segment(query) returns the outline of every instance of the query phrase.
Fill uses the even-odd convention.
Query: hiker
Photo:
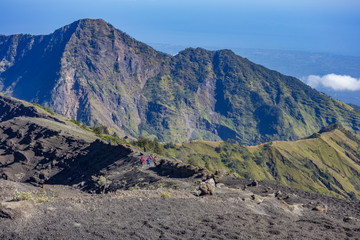
[[[147,160],[147,163],[149,167],[151,163],[151,156],[150,154]]]
[[[119,143],[118,139],[116,142],[117,146]]]
[[[145,162],[145,160],[143,156],[141,156],[140,163],[142,167]]]
[[[108,142],[109,146],[111,143],[111,139],[109,137]]]
[[[154,164],[157,165],[158,163],[158,157],[156,155],[154,159]]]

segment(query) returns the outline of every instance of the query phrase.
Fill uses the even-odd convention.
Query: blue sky
[[[17,33],[48,34],[61,27],[81,18],[101,18],[109,22],[117,28],[146,43],[161,43],[197,47],[242,48],[252,48],[294,50],[317,52],[326,52],[347,55],[360,56],[360,1],[356,0],[259,0],[191,0],[66,0],[0,0],[0,34],[8,35]]]

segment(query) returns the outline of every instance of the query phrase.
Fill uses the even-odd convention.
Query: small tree
[[[142,137],[136,141],[133,142],[133,144],[138,146],[142,148],[147,151],[151,151],[161,155],[164,153],[164,147],[157,139],[153,140],[148,139],[143,137]]]
[[[100,134],[109,134],[108,128],[107,127],[102,125],[97,125],[99,126],[92,126],[91,128],[94,132],[94,133],[99,135]]]
[[[97,186],[101,189],[102,187],[102,194],[104,194],[106,189],[111,183],[112,182],[108,180],[103,176],[95,177],[93,176],[92,178],[96,185]]]
[[[159,143],[158,139],[155,139],[153,142],[154,147],[153,151],[158,154],[163,155],[164,153],[164,149],[163,145]]]

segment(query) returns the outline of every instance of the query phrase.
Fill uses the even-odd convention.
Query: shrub
[[[29,200],[33,198],[32,194],[29,192],[19,192],[13,197],[12,201],[20,201]]]
[[[131,191],[134,190],[138,190],[141,188],[139,186],[135,185],[135,186],[130,187],[127,189]]]
[[[160,155],[163,155],[164,153],[164,147],[157,139],[153,140],[148,139],[143,137],[142,137],[136,141],[133,142],[133,144],[141,148],[142,149],[146,149],[146,151],[150,151],[156,153]]]
[[[165,198],[170,198],[171,195],[168,193],[161,193],[160,197]]]
[[[41,195],[40,196],[36,194],[36,195],[33,196],[30,192],[23,192],[15,193],[17,194],[13,197],[12,201],[17,201],[32,200],[37,203],[42,203],[49,202],[53,200],[53,198],[48,197],[44,188],[43,191]]]
[[[75,124],[80,127],[81,125],[81,123],[76,120],[71,120],[69,121]]]
[[[174,148],[176,148],[176,145],[174,143],[170,142],[171,143],[166,143],[164,146],[165,149]]]
[[[56,115],[55,114],[53,111],[46,107],[39,105],[41,104],[34,103],[32,104],[44,110],[50,114],[52,115]]]
[[[48,197],[46,194],[41,195],[43,196],[37,196],[32,199],[37,203],[43,203],[52,201],[53,199]]]
[[[104,194],[106,189],[111,183],[111,181],[107,180],[104,176],[100,176],[98,177],[92,176],[92,180],[96,183],[94,184],[101,189],[102,187],[102,193]]]
[[[52,201],[55,198],[49,198],[46,193],[45,186],[43,185],[42,191],[42,195],[40,196],[36,196],[32,199],[37,203],[43,203]]]
[[[99,126],[92,126],[91,128],[95,134],[99,135],[102,134],[109,134],[108,128],[107,127],[102,125],[97,125]]]

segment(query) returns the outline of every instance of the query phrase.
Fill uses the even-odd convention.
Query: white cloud
[[[360,90],[360,79],[357,79],[350,76],[344,75],[329,74],[322,76],[314,75],[310,75],[304,79],[307,84],[314,88],[321,87],[330,88],[334,90],[341,91],[355,91]]]

